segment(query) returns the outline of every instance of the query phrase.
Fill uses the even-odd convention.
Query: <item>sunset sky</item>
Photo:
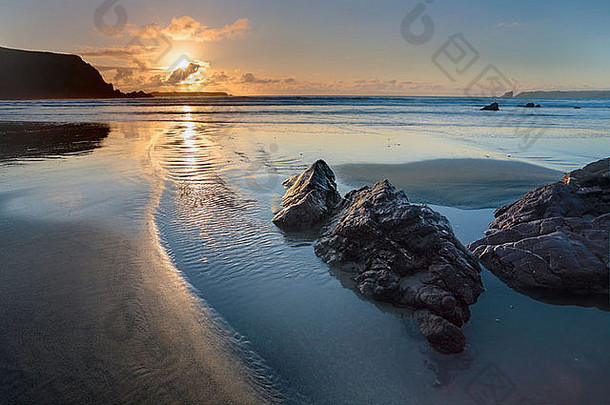
[[[401,34],[401,21],[420,2],[407,0],[178,0],[169,1],[149,0],[61,0],[55,1],[27,0],[15,1],[1,0],[0,5],[0,46],[78,54],[98,68],[106,79],[122,90],[225,91],[235,94],[418,94],[461,95],[478,74],[491,64],[519,90],[542,89],[609,89],[608,68],[610,64],[610,1],[596,0],[582,3],[571,0],[556,0],[552,2],[510,1],[422,1],[426,8],[423,14],[432,18],[435,29],[428,41],[418,45],[407,42]],[[465,72],[450,79],[431,58],[451,36],[460,32],[479,57]],[[125,10],[126,22],[115,27],[117,6]],[[96,9],[106,28],[95,21]],[[440,67],[455,72],[457,67],[444,64]],[[417,33],[421,26],[418,22],[413,29]]]

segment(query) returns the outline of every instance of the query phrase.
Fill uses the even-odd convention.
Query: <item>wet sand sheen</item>
[[[168,266],[146,239],[135,240],[119,233],[87,224],[63,224],[3,219],[0,227],[2,235],[11,235],[10,239],[2,238],[4,271],[1,276],[0,339],[3,343],[0,364],[3,374],[0,396],[11,399],[10,403],[191,403],[214,404],[223,403],[248,404],[265,402],[249,383],[246,371],[239,366],[239,360],[220,339],[220,334],[178,274]]]
[[[516,161],[506,161],[487,159],[435,159],[426,161],[397,164],[348,164],[336,166],[336,171],[340,180],[357,187],[367,184],[373,184],[381,179],[386,178],[397,187],[406,190],[411,201],[469,209],[495,208],[520,198],[523,194],[540,185],[560,180],[564,173],[535,165]]]
[[[70,183],[85,193],[92,187],[99,208],[59,206],[57,218],[38,209],[37,201],[49,198],[44,187],[31,186],[15,192],[9,191],[22,183],[13,181],[0,192],[0,342],[0,399],[9,403],[115,404],[250,404],[267,403],[271,401],[241,359],[229,333],[193,293],[159,244],[152,214],[156,208],[156,184],[148,183],[151,192],[142,217],[118,227],[87,214],[84,219],[70,219],[73,210],[100,210],[108,216],[124,216],[105,203],[111,190],[102,189],[104,172],[82,170],[81,164],[56,166],[42,165],[31,170],[28,166],[3,168],[3,172],[27,184],[28,176],[53,167],[68,179],[78,170],[79,176]],[[109,164],[108,156],[117,165],[116,156],[101,154],[94,163]],[[137,183],[145,183],[145,168],[138,165]],[[121,196],[110,194],[111,198],[121,203]],[[93,166],[91,154],[83,160]],[[131,148],[129,144],[122,141],[122,147]],[[144,140],[144,149],[151,140]]]

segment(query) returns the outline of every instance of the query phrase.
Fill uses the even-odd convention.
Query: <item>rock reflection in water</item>
[[[67,155],[86,153],[100,146],[103,140],[108,136],[110,129],[108,125],[91,123],[75,124],[42,123],[26,122],[5,122],[0,124],[0,162],[12,161],[16,159],[40,159],[57,158]]]

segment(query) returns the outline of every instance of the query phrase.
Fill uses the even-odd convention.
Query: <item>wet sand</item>
[[[137,239],[90,224],[77,223],[73,224],[19,220],[4,217],[0,219],[0,238],[2,270],[0,274],[0,368],[0,397],[11,403],[36,403],[107,404],[150,403],[249,404],[265,402],[249,381],[246,370],[240,367],[238,359],[221,339],[222,333],[191,293],[182,279],[145,235]]]
[[[121,140],[119,136],[97,149],[108,133],[109,127],[76,126],[67,132],[65,126],[32,124],[22,128],[38,129],[30,139],[16,136],[2,140],[13,148],[6,160],[0,159],[0,343],[0,404],[251,404],[268,403],[268,397],[240,356],[232,335],[192,290],[161,247],[153,216],[161,186],[150,182],[140,165],[132,165],[129,152],[148,147],[148,139]],[[30,158],[43,159],[69,156],[73,158],[32,162]],[[79,141],[90,134],[95,138],[93,143]],[[92,152],[86,156],[75,157],[73,153]]]
[[[346,164],[335,167],[338,178],[343,182],[354,187],[371,184],[386,178],[397,187],[405,190],[412,202],[425,203],[469,209],[495,208],[520,198],[525,193],[538,186],[559,180],[563,176],[561,172],[534,165],[516,161],[505,161],[486,159],[438,159],[402,164]]]
[[[145,237],[136,239],[89,224],[69,224],[34,221],[21,221],[5,217],[0,220],[2,272],[0,278],[0,366],[1,373],[0,396],[10,403],[96,403],[103,404],[152,403],[248,404],[265,402],[248,381],[246,370],[240,368],[238,359],[221,339],[221,334],[179,275]]]

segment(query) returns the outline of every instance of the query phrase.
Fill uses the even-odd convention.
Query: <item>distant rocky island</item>
[[[21,99],[80,99],[103,98],[129,98],[152,97],[152,95],[141,91],[137,92],[125,93],[115,89],[113,85],[105,82],[99,71],[76,55],[62,54],[47,52],[19,50],[0,47],[0,99],[10,100]]]
[[[224,92],[153,92],[151,96],[158,97],[174,97],[172,98],[179,97],[227,97],[232,96],[228,93]]]
[[[530,91],[522,92],[513,97],[518,98],[610,98],[610,91],[600,90],[594,91]],[[512,97],[512,92],[508,92],[502,97]]]

